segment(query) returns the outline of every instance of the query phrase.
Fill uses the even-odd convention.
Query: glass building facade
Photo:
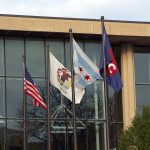
[[[49,45],[51,51],[60,62],[70,70],[71,69],[70,48],[69,38],[50,38],[48,39],[40,37],[24,37],[4,36],[0,38],[0,150],[23,150],[23,94],[23,61],[22,57],[24,54],[27,67],[44,99],[46,102],[46,46]],[[103,78],[86,87],[86,92],[80,104],[76,104],[77,130],[77,140],[78,150],[105,150],[106,141],[105,140],[105,116],[104,112],[105,104],[104,99]],[[51,145],[52,149],[63,150],[73,150],[73,140],[72,103],[66,98],[54,87],[50,85],[51,117]],[[27,133],[28,137],[27,144],[29,150],[47,150],[47,133],[46,110],[34,106],[31,98],[27,96]],[[110,148],[117,148],[117,140],[123,126],[122,111],[121,92],[117,94],[109,87],[109,120],[110,142]],[[80,39],[76,41],[84,51],[97,66],[99,66],[101,44],[99,40],[88,40]],[[120,54],[115,53],[118,63],[120,62]],[[115,47],[113,48],[119,49],[119,47]]]
[[[134,57],[135,73],[135,78],[136,94],[136,104],[137,112],[140,113],[141,113],[143,106],[150,105],[150,99],[149,101],[150,93],[150,61],[150,55],[149,50],[150,52],[150,47],[146,47],[147,46],[143,47],[135,47],[134,53]]]

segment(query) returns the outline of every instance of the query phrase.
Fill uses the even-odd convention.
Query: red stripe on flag
[[[39,92],[35,86],[33,84],[26,80],[24,80],[24,90],[26,93],[27,94],[33,98],[34,100],[34,102],[37,106],[38,104],[38,102],[40,106],[47,110],[47,107]]]

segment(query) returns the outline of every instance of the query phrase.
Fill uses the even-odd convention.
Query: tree
[[[143,107],[143,110],[141,114],[137,114],[134,119],[133,118],[132,124],[129,128],[124,131],[119,141],[119,147],[118,145],[119,150],[150,150],[150,106],[147,106]]]

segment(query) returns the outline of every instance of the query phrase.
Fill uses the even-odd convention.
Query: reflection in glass
[[[46,43],[46,45],[49,45],[50,50],[54,56],[55,56],[58,61],[64,65],[64,44],[63,40],[48,40]]]
[[[46,120],[28,120],[28,144],[29,150],[46,150],[47,144],[47,125],[45,121]]]
[[[136,85],[136,102],[137,112],[141,113],[140,112],[142,111],[142,107],[148,105],[150,105],[150,85]]]
[[[26,61],[28,69],[32,76],[33,77],[45,77],[45,63],[44,56],[45,58],[44,53],[44,41],[42,39],[38,39],[28,38],[26,40]]]
[[[148,53],[136,53],[134,54],[135,66],[135,77],[136,83],[150,83],[150,54]]]
[[[7,113],[8,117],[14,117],[14,120],[7,120],[7,140],[6,138],[7,145],[6,149],[11,150],[15,149],[16,150],[22,149],[23,141],[23,137],[22,120],[15,121],[16,118],[22,118],[23,112],[23,80],[20,78],[16,78],[22,76],[22,60],[21,55],[23,54],[24,44],[22,39],[16,38],[6,38],[6,63],[7,75],[14,77],[12,78],[6,78],[6,93]],[[104,119],[104,115],[103,80],[97,80],[94,84],[90,85],[86,88],[86,93],[83,98],[80,104],[76,104],[77,126],[77,137],[78,149],[85,150],[104,150],[104,122],[99,122],[99,119]],[[74,150],[73,139],[73,126],[72,117],[73,119],[72,110],[72,102],[70,101],[62,95],[59,90],[52,86],[50,86],[51,90],[50,92],[51,102],[51,142],[52,149],[63,150]],[[28,113],[27,111],[28,121],[28,144],[29,150],[47,150],[47,125],[46,121],[47,111],[42,108],[33,106],[33,99],[27,95],[27,105]],[[32,76],[34,81],[42,95],[43,99],[47,102],[46,97],[46,93],[45,80],[42,78],[45,78],[45,71],[44,40],[39,38],[26,38],[26,42],[25,46],[26,52],[26,58],[27,66]],[[51,50],[56,57],[62,64],[66,64],[67,68],[70,69],[71,67],[70,48],[70,44],[67,40],[64,44],[64,40],[53,40],[49,39],[46,41],[46,45],[49,44]],[[87,54],[98,67],[99,65],[99,56],[100,46],[99,42],[95,42],[91,41],[85,43],[85,50]],[[4,116],[4,81],[1,77],[0,82],[0,104],[2,107],[0,111]],[[83,50],[83,42],[79,41],[78,43]],[[3,132],[0,136],[0,144],[3,143],[3,138],[1,141],[1,137],[3,137]],[[0,117],[0,124],[2,120]],[[1,62],[1,55],[0,60]]]
[[[115,149],[117,147],[117,143],[115,142],[117,142],[117,138],[116,137],[117,133],[116,124],[111,124],[109,125],[109,129],[110,143],[110,147],[111,149]]]
[[[110,148],[113,149],[117,148],[118,146],[118,141],[122,133],[123,129],[123,123],[113,123],[109,124],[109,129],[110,143]]]
[[[65,52],[66,60],[65,58],[66,64],[67,69],[71,71],[71,56],[70,47],[70,43],[71,42],[67,41],[65,43]]]
[[[27,114],[28,118],[41,118],[46,117],[46,112],[47,114],[46,110],[41,107],[38,107],[33,104],[33,98],[29,96],[27,96],[27,110],[28,110]],[[41,79],[37,79],[33,78],[34,82],[36,85],[36,86],[40,93],[42,97],[46,104],[47,101],[46,100],[47,95],[46,95],[47,93],[45,85],[45,80]]]
[[[101,47],[100,42],[96,42],[98,43],[94,42],[96,43],[90,42],[92,43],[88,42],[86,43],[85,44],[85,52],[88,56],[93,62],[94,63],[98,66],[96,67],[99,67],[100,57],[100,49]]]
[[[0,78],[0,118],[3,118],[5,115],[5,111],[4,113],[5,109],[5,92],[4,79],[2,78]]]
[[[52,120],[51,133],[52,131],[52,149],[63,150],[67,150],[65,149],[72,150],[74,149],[73,146],[74,145],[73,140],[74,140],[73,137],[73,122],[69,120],[61,120],[63,121]],[[78,149],[82,149],[82,150],[86,149],[86,129],[85,122],[81,121],[77,121],[77,133]]]
[[[0,150],[3,150],[4,148],[4,134],[5,124],[5,120],[3,118],[2,120],[0,116]]]
[[[65,43],[65,56],[66,60],[65,58],[66,64],[66,66],[68,70],[71,70],[71,58],[70,47],[70,43],[71,42],[67,41]],[[82,42],[75,39],[78,44],[83,51],[83,43]]]
[[[12,78],[7,78],[6,81],[6,90],[7,100],[6,98],[7,102],[7,117],[13,117],[18,118],[19,116],[19,118],[23,116],[23,81],[22,79]]]
[[[103,81],[96,80],[98,81],[94,82],[94,84],[89,85],[86,89],[86,96],[85,100],[87,104],[86,103],[87,114],[88,118],[93,119],[100,119],[104,118],[103,109],[103,99],[104,101],[103,96]],[[80,112],[84,113],[84,111],[79,112],[82,113]]]
[[[7,131],[6,144],[7,142],[6,149],[9,150],[22,150],[23,146],[23,129],[22,125],[23,127],[23,122],[20,120],[7,120],[7,129],[6,133]]]
[[[73,150],[73,130],[72,126],[69,125],[73,123],[71,122],[70,124],[68,121],[68,123],[65,121],[60,121],[52,120],[52,127],[51,132],[52,130],[52,137],[51,135],[52,140],[50,141],[52,141],[51,146],[52,144],[52,149],[63,150],[67,149],[69,150]]]
[[[120,90],[117,94],[109,85],[108,91],[108,95],[109,109],[108,108],[109,114],[109,121],[112,122],[116,121],[119,122],[117,121],[121,122],[123,121],[122,112],[122,103],[121,96],[121,92]]]
[[[23,63],[22,56],[24,52],[24,42],[22,38],[17,38],[9,37],[11,38],[6,38],[5,44],[6,54],[6,75],[9,76],[14,76],[21,77],[22,75],[23,69],[22,65],[23,67],[22,61]]]
[[[4,74],[4,42],[2,38],[0,38],[0,75],[3,76]]]
[[[103,124],[99,123],[100,122],[97,122],[93,123],[89,123],[87,129],[88,129],[87,133],[88,131],[88,149],[91,150],[102,150],[106,149],[104,147],[104,142],[105,144],[104,139],[104,129]]]

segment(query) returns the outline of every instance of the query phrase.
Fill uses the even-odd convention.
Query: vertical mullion
[[[4,121],[5,119],[5,124],[4,137],[4,150],[6,150],[7,140],[6,141],[7,135],[7,100],[6,87],[6,44],[5,46],[6,42],[5,40],[6,40],[5,36],[3,37],[4,43],[4,83],[5,95],[4,93],[5,97],[5,117]]]

